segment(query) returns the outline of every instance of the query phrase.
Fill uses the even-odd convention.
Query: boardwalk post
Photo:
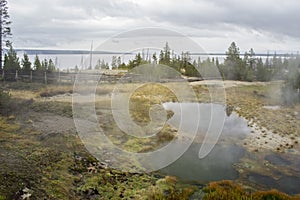
[[[32,82],[32,69],[30,72],[30,82]]]
[[[60,85],[61,80],[60,73],[60,69],[58,69],[58,81]]]
[[[46,85],[47,83],[47,72],[45,70],[44,75],[44,79]]]
[[[15,78],[17,82],[18,80],[18,70],[16,70]]]

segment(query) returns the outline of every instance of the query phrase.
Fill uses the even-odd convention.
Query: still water
[[[198,133],[194,142],[190,147],[177,161],[160,171],[164,173],[177,176],[184,180],[189,180],[187,181],[195,180],[208,181],[228,179],[236,179],[238,176],[238,172],[233,168],[233,164],[239,161],[239,159],[243,156],[245,151],[243,147],[237,144],[249,134],[251,130],[247,125],[246,120],[233,113],[229,116],[226,115],[225,110],[225,106],[216,104],[181,103],[166,103],[164,105],[165,109],[174,111],[173,117],[169,121],[169,123],[177,128],[181,127],[186,133],[192,132],[195,127],[192,124],[198,123]],[[198,154],[204,138],[208,129],[211,124],[217,126],[222,126],[222,131],[217,143],[209,154],[204,159],[199,159]],[[216,119],[218,121],[216,125],[211,120],[214,112],[218,115]],[[217,133],[210,132],[208,137],[216,137]],[[199,110],[199,118],[195,117],[195,111]],[[178,145],[181,145],[183,141],[177,141]]]
[[[166,110],[171,110],[175,113],[168,123],[177,128],[181,127],[185,132],[192,132],[195,126],[191,124],[198,123],[197,135],[195,141],[183,155],[176,161],[170,165],[160,170],[161,174],[176,176],[185,181],[194,181],[202,183],[206,183],[211,181],[224,180],[234,180],[239,179],[250,184],[254,184],[259,188],[260,185],[267,189],[272,189],[274,188],[289,194],[296,194],[300,193],[300,160],[299,156],[287,153],[281,154],[267,151],[256,154],[247,150],[243,144],[243,140],[251,133],[251,128],[248,127],[246,119],[239,117],[234,111],[229,117],[225,113],[225,106],[216,104],[182,103],[166,103],[164,106]],[[206,131],[212,118],[212,112],[218,112],[220,117],[219,122],[224,116],[224,125],[220,136],[216,144],[210,153],[202,159],[199,159],[198,154]],[[250,169],[245,169],[242,176],[234,166],[238,163],[242,165],[244,158],[248,158],[247,162],[252,163]],[[178,146],[182,145],[184,141],[176,140]],[[195,117],[195,113],[201,114],[201,117]],[[263,166],[267,161],[269,168]],[[268,175],[264,174],[267,170]]]

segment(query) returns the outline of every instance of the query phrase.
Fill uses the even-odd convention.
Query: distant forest
[[[131,69],[142,64],[150,64],[148,63],[163,64],[172,67],[184,75],[192,77],[201,77],[199,71],[205,73],[205,77],[213,79],[215,75],[215,69],[218,69],[223,79],[226,80],[253,81],[259,81],[282,80],[286,79],[290,73],[294,74],[298,72],[300,68],[300,55],[289,55],[282,58],[275,54],[271,57],[267,57],[264,61],[261,57],[257,57],[253,49],[250,49],[249,52],[245,52],[244,56],[240,56],[240,52],[235,42],[232,42],[225,54],[226,56],[225,61],[220,62],[218,58],[208,58],[202,61],[199,56],[198,59],[192,60],[191,56],[189,52],[182,52],[181,55],[173,56],[171,53],[171,49],[167,43],[159,55],[153,54],[151,59],[144,60],[142,55],[140,53],[136,54],[135,58],[131,60],[126,64],[120,62],[118,57],[114,57],[112,62],[113,68]],[[103,68],[106,66],[100,64],[96,68]]]

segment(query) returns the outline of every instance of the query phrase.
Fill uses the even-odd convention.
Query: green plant
[[[7,114],[8,111],[11,103],[11,97],[9,93],[0,89],[0,114]]]

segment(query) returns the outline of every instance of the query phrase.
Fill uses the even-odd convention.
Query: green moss
[[[144,197],[144,192],[148,187],[154,183],[154,178],[148,175],[138,174],[123,173],[115,170],[108,170],[100,169],[99,173],[86,175],[83,181],[83,184],[78,188],[78,192],[84,196],[91,193],[98,195],[103,198],[108,199],[118,199],[123,198],[127,199],[131,198],[136,199]]]
[[[152,150],[154,149],[153,145],[147,145],[149,144],[151,140],[149,138],[145,138],[141,139],[139,138],[131,137],[131,138],[127,140],[123,146],[126,151],[135,152],[145,152],[146,148],[148,150]]]

